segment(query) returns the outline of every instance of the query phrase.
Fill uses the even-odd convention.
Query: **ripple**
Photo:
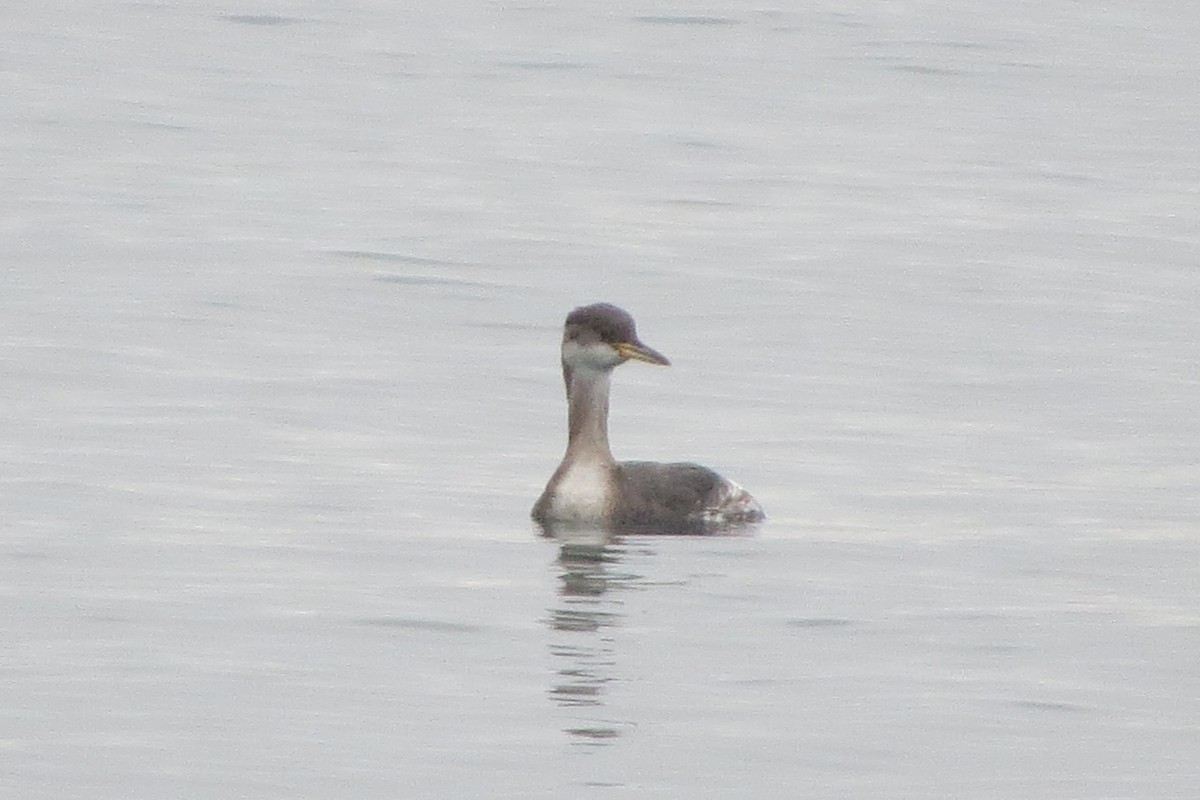
[[[821,628],[844,627],[854,624],[852,620],[840,618],[833,618],[815,617],[813,618],[799,618],[787,620],[787,624],[791,627],[810,628]]]
[[[258,15],[225,15],[221,18],[229,22],[240,24],[262,26],[276,26],[296,24],[304,21],[298,18],[271,14],[260,14]]]
[[[1082,713],[1088,710],[1086,707],[1071,703],[1027,700],[1015,701],[1010,703],[1013,707],[1039,711],[1048,711],[1064,713]]]
[[[725,17],[694,15],[645,15],[634,18],[639,22],[658,25],[683,25],[702,26],[725,25],[736,25],[741,24],[740,20]]]
[[[420,630],[436,632],[457,633],[471,633],[483,631],[482,626],[438,620],[384,616],[356,619],[356,624],[365,626],[397,629]]]

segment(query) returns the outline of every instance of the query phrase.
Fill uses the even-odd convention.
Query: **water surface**
[[[1199,369],[1197,20],[1189,3],[1094,11],[1069,4],[775,8],[564,3],[400,9],[365,3],[256,6],[200,1],[31,6],[11,12],[3,29],[0,244],[8,277],[0,297],[0,520],[1,749],[8,797],[164,797],[815,797],[1194,798],[1200,789]],[[526,514],[561,454],[565,423],[557,354],[560,321],[573,306],[605,299],[627,307],[673,369],[627,365],[616,374],[611,438],[619,458],[697,459],[748,486],[771,514],[759,531],[732,537],[631,537],[564,548],[537,535]]]

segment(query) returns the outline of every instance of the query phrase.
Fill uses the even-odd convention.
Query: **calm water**
[[[1185,1],[1091,11],[1077,3],[813,4],[799,11],[751,4],[433,4],[421,11],[370,3],[205,3],[31,4],[8,12],[0,37],[0,247],[7,274],[0,297],[0,642],[0,783],[6,797],[462,797],[1195,798],[1200,792],[1200,275],[1199,18]],[[558,327],[570,307],[600,299],[626,305],[673,369],[628,365],[617,373],[611,434],[620,458],[697,459],[747,485],[772,519],[750,535],[560,543],[538,537],[526,514],[561,453],[565,417],[557,361]]]

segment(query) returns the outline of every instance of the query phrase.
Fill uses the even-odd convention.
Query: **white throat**
[[[559,469],[552,505],[554,518],[596,522],[603,520],[608,514],[614,501],[615,463],[609,447],[607,431],[611,365],[601,365],[584,358],[567,358],[578,353],[568,353],[564,347],[564,375],[567,385],[569,429],[567,449]]]

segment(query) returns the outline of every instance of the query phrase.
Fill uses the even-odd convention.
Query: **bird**
[[[594,526],[616,530],[634,530],[652,533],[709,532],[758,522],[766,518],[761,506],[742,486],[697,463],[618,462],[612,457],[608,437],[610,380],[614,368],[632,360],[660,366],[671,365],[667,357],[640,341],[632,315],[610,303],[598,303],[573,309],[565,320],[561,349],[561,360],[568,407],[568,443],[563,457],[530,514],[548,533],[558,526]]]

